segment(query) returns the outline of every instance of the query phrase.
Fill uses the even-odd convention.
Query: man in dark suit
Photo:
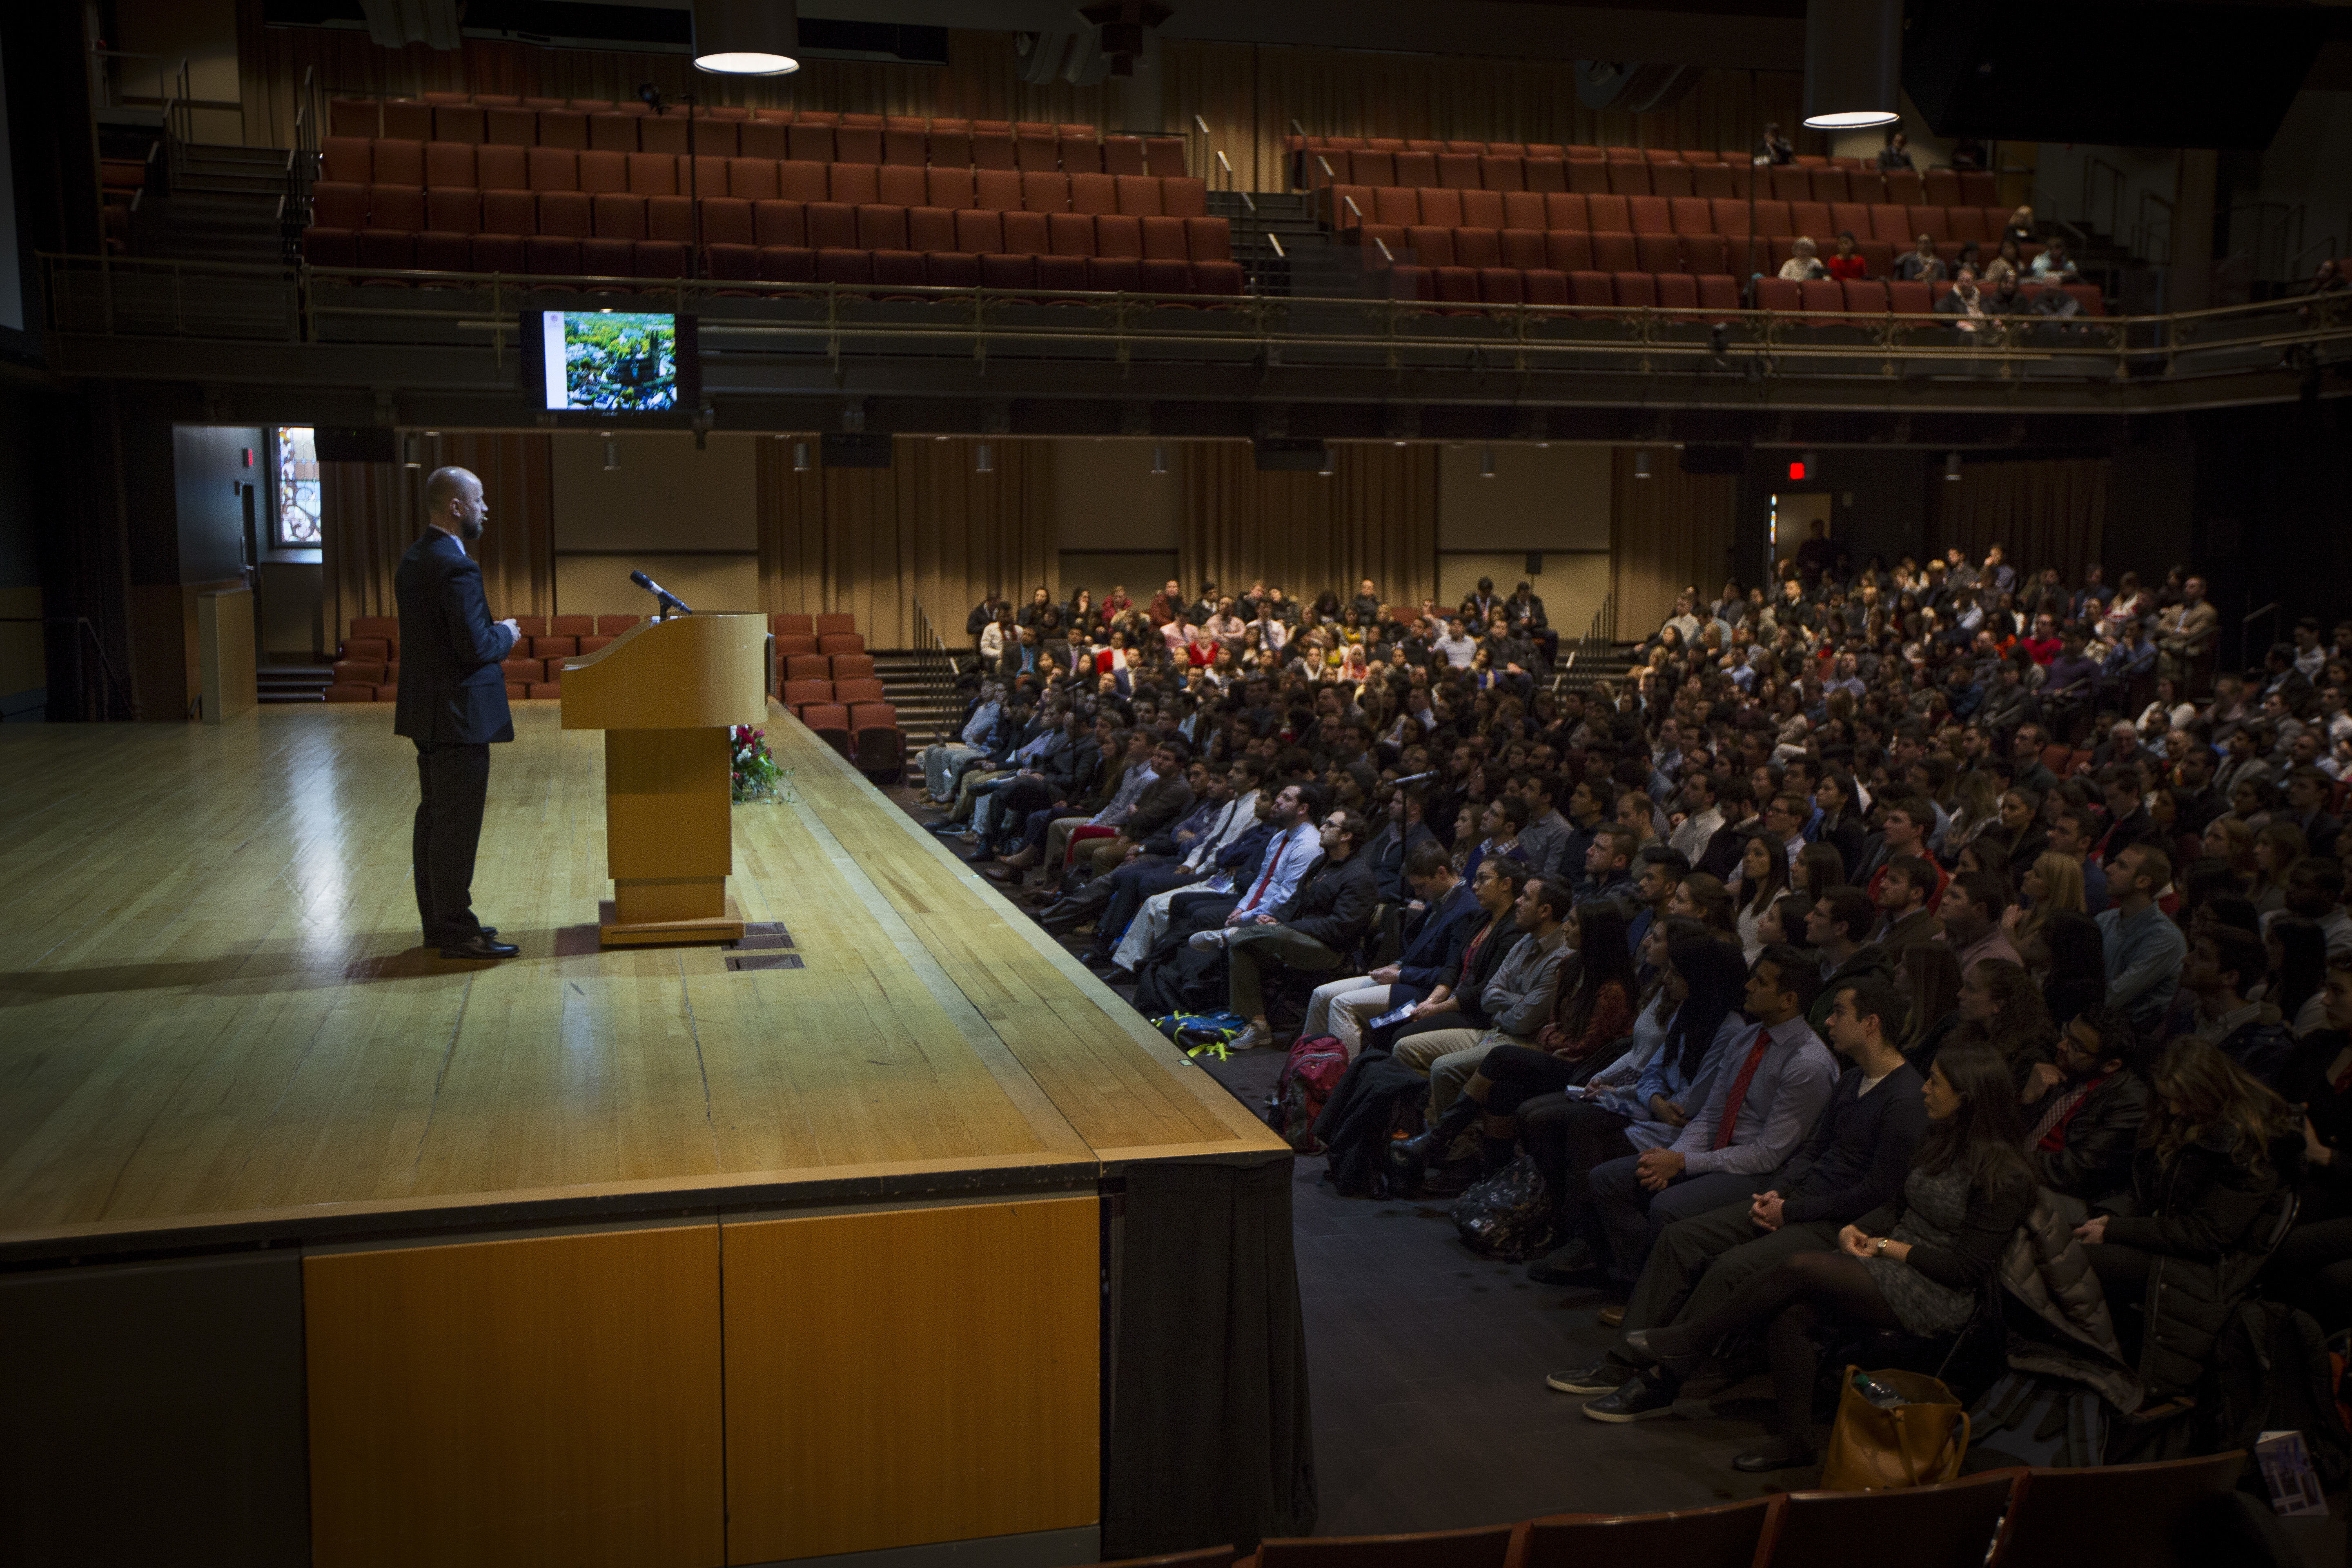
[[[487,513],[478,478],[462,468],[435,469],[425,482],[426,530],[402,559],[394,579],[403,657],[394,732],[410,738],[417,748],[422,796],[413,827],[414,875],[425,945],[437,945],[446,959],[494,959],[514,956],[518,946],[497,942],[495,928],[482,926],[471,909],[470,889],[488,778],[488,746],[514,739],[501,663],[520,638],[517,622],[489,618],[480,569],[463,546],[482,535]]]

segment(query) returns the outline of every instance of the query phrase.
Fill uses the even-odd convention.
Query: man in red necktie
[[[1829,1100],[1839,1077],[1835,1059],[1807,1022],[1806,1013],[1822,984],[1818,966],[1792,947],[1769,946],[1751,966],[1743,1009],[1754,1026],[1723,1062],[1701,1108],[1672,1144],[1596,1166],[1590,1176],[1591,1195],[1609,1237],[1612,1276],[1628,1286],[1637,1278],[1657,1237],[1670,1223],[1749,1197],[1770,1187],[1773,1175],[1796,1149]]]

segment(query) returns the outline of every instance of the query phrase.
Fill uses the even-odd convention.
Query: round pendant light
[[[1903,10],[1901,0],[1807,0],[1802,122],[1810,128],[1832,131],[1865,129],[1898,123]]]
[[[796,10],[793,0],[692,0],[694,63],[698,69],[714,74],[768,76],[785,75],[799,69]]]

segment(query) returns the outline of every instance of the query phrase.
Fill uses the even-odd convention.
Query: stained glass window
[[[320,473],[312,427],[278,427],[276,431],[277,473],[276,544],[280,547],[316,547],[321,543]]]

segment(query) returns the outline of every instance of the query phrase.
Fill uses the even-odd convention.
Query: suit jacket
[[[1156,780],[1140,794],[1127,822],[1118,829],[1122,837],[1138,843],[1175,824],[1192,808],[1194,795],[1183,773],[1178,770]]]
[[[514,736],[501,662],[513,650],[517,637],[491,617],[483,593],[481,569],[453,536],[429,527],[404,555],[394,577],[403,654],[394,731],[424,745],[511,742]]]
[[[1340,863],[1325,859],[1309,876],[1285,912],[1283,924],[1343,955],[1350,953],[1360,941],[1380,901],[1369,858],[1358,852]]]
[[[1439,984],[1452,984],[1458,974],[1470,935],[1487,917],[1466,884],[1458,882],[1441,902],[1424,910],[1397,962],[1400,984],[1417,990],[1423,997]]]

